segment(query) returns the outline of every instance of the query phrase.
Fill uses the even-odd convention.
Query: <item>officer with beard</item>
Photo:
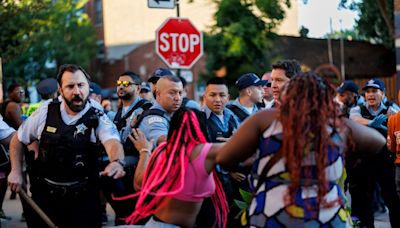
[[[141,78],[133,72],[128,71],[121,74],[116,82],[117,90],[117,94],[120,100],[120,106],[116,114],[109,113],[108,115],[114,123],[119,131],[124,150],[126,164],[125,169],[127,174],[114,189],[108,189],[106,188],[112,185],[105,183],[103,186],[107,200],[115,211],[115,225],[121,225],[125,224],[125,218],[131,214],[135,207],[136,201],[135,199],[125,200],[113,200],[111,196],[111,192],[117,195],[125,196],[134,193],[133,183],[134,173],[139,160],[139,153],[128,138],[128,136],[132,130],[131,124],[139,114],[148,109],[152,106],[151,102],[141,98],[139,95],[141,88]]]
[[[338,103],[339,103],[342,114],[346,116],[348,119],[349,115],[350,109],[358,104],[359,97],[358,92],[358,86],[351,80],[345,80],[337,89],[337,93],[335,99]]]
[[[27,145],[36,140],[39,140],[38,157],[29,164],[29,172],[31,184],[30,188],[32,198],[58,227],[101,227],[100,217],[99,186],[98,182],[99,174],[116,179],[123,177],[125,173],[123,169],[124,155],[118,132],[112,122],[98,109],[94,105],[92,101],[88,100],[90,77],[79,65],[67,64],[60,67],[57,79],[61,96],[61,101],[46,101],[22,124],[17,133],[12,139],[10,146],[10,152],[12,169],[8,179],[10,188],[18,192],[24,184],[22,176],[23,145]],[[103,145],[111,161],[101,173],[98,167],[98,141]],[[29,227],[46,227],[45,223],[32,211],[26,214],[27,223]]]

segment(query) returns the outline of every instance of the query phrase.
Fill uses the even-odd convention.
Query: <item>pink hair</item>
[[[207,143],[206,139],[200,128],[197,117],[193,111],[186,111],[183,115],[182,121],[178,130],[173,133],[166,143],[162,144],[155,149],[146,168],[138,200],[134,212],[126,219],[129,224],[134,224],[143,218],[148,217],[156,213],[158,209],[162,208],[165,205],[164,198],[170,196],[172,197],[183,189],[185,172],[187,166],[190,161],[189,159],[194,147],[199,144],[203,144]],[[218,224],[218,227],[225,227],[228,211],[228,207],[222,186],[214,170],[213,173],[214,179],[216,186],[216,191],[211,197],[215,210],[216,219],[214,226]],[[130,198],[138,194],[134,194],[123,198]],[[190,129],[194,129],[194,135],[192,132]]]

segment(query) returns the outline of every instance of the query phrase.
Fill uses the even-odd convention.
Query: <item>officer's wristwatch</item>
[[[117,162],[118,163],[123,167],[127,166],[126,165],[126,164],[125,160],[121,159],[120,160],[119,158],[112,161],[113,162]]]

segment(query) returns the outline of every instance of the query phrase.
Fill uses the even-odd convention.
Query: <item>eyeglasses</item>
[[[131,85],[139,85],[137,83],[133,83],[129,81],[123,81],[117,80],[116,82],[116,86],[124,85],[122,86],[127,87],[129,87]]]

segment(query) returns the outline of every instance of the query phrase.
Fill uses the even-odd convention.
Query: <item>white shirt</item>
[[[48,104],[53,100],[48,100],[43,103],[35,112],[22,123],[18,130],[18,140],[27,145],[28,144],[35,140],[40,140],[41,134],[45,125],[47,116]],[[99,118],[99,122],[98,126],[95,130],[95,133],[92,129],[91,140],[93,142],[97,142],[96,137],[97,135],[102,144],[103,143],[110,139],[115,139],[120,141],[119,134],[115,126],[105,114]],[[62,121],[67,125],[73,125],[92,107],[98,108],[100,105],[96,102],[90,98],[90,102],[87,102],[85,107],[82,111],[77,114],[73,116],[68,115],[65,107],[66,105],[64,99],[61,99],[60,109]]]
[[[2,140],[8,137],[14,132],[16,131],[6,123],[3,120],[3,118],[0,114],[0,140]]]

